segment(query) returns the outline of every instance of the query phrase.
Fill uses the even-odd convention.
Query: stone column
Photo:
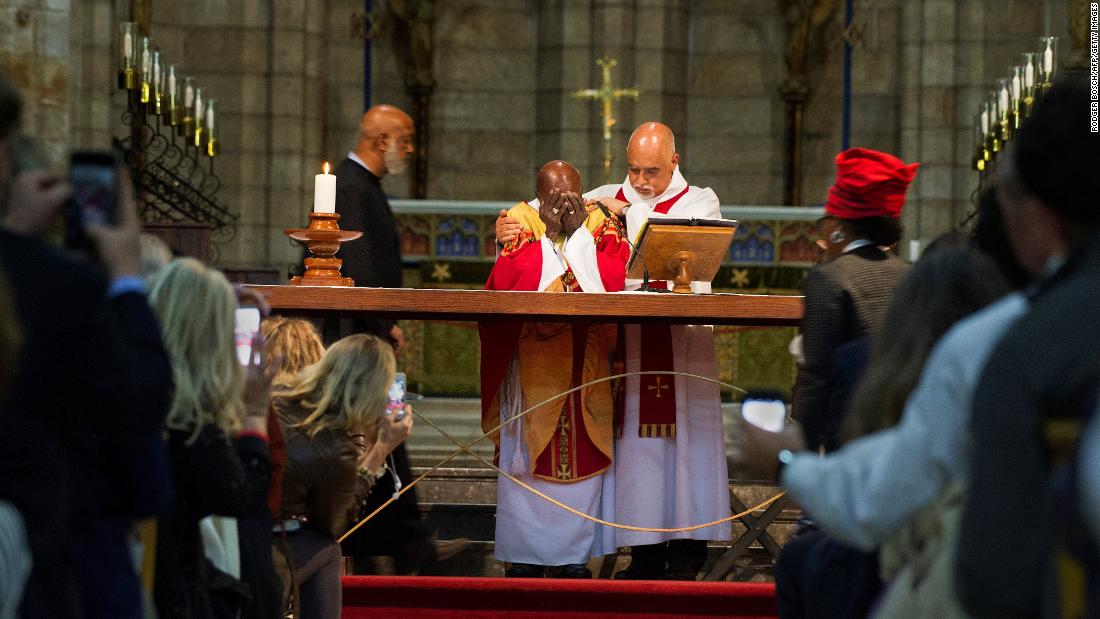
[[[784,73],[784,23],[776,2],[763,3],[752,0],[711,0],[690,3],[690,57],[683,51],[687,68],[687,129],[678,135],[684,173],[692,184],[712,187],[723,204],[778,204],[782,202],[784,114],[778,92]]]
[[[574,162],[582,172],[586,187],[593,187],[603,183],[601,106],[593,101],[574,99],[571,92],[600,86],[601,75],[595,61],[605,55],[619,60],[612,73],[613,86],[618,87],[637,87],[642,93],[639,101],[620,100],[615,103],[616,124],[613,130],[613,183],[625,177],[625,148],[629,135],[637,124],[651,119],[667,123],[677,133],[679,150],[683,153],[688,142],[686,97],[688,78],[689,1],[684,0],[546,0],[539,3],[537,61],[539,71],[536,87],[536,165],[558,157]]]
[[[70,103],[75,93],[71,87],[73,74],[70,51],[71,22],[69,2],[30,3],[12,0],[0,0],[0,68],[22,93],[24,101],[22,128],[49,164],[58,164],[64,160],[70,139],[71,118]]]

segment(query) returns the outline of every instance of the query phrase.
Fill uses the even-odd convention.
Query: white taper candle
[[[323,172],[315,176],[315,190],[313,211],[319,213],[335,213],[336,179],[335,175],[329,173],[330,168],[328,162],[324,162],[323,167]]]

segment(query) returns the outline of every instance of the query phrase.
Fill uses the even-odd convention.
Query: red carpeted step
[[[637,618],[649,617],[717,616],[747,618],[777,617],[774,585],[769,583],[531,579],[407,576],[352,576],[343,578],[343,619],[353,619],[382,617],[421,618],[452,617],[480,618],[485,617],[608,617],[626,615]]]

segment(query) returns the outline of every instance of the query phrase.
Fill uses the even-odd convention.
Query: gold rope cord
[[[380,512],[415,485],[459,455],[466,453],[531,493],[548,502],[573,514],[597,524],[619,529],[641,532],[669,533],[688,532],[738,520],[759,510],[764,509],[782,498],[786,493],[781,492],[755,506],[733,515],[710,522],[682,527],[670,528],[642,527],[607,521],[577,510],[539,491],[471,451],[472,447],[507,425],[513,423],[531,412],[589,386],[625,377],[647,375],[678,375],[714,383],[744,393],[744,389],[706,376],[685,372],[660,370],[622,373],[593,380],[551,397],[518,413],[466,445],[453,437],[429,419],[413,410],[414,415],[434,428],[445,438],[460,448],[418,477],[357,523],[336,541],[341,543]]]

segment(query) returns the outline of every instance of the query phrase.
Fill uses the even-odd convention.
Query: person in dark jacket
[[[354,280],[356,286],[399,288],[403,286],[400,242],[394,216],[382,187],[382,177],[403,175],[414,150],[414,126],[411,118],[395,106],[381,104],[370,108],[361,118],[355,147],[335,170],[337,181],[336,209],[342,229],[364,232],[363,237],[342,246],[339,255],[343,262],[343,273]],[[433,542],[421,519],[415,487],[404,494],[354,536],[345,542],[345,554],[362,562],[370,555],[392,555],[398,573],[413,573],[433,562],[452,555],[465,546],[466,541]],[[368,318],[326,320],[323,329],[324,342],[329,344],[342,337],[359,333],[373,334],[391,343],[399,356],[404,346],[404,333],[394,321]],[[393,471],[387,471],[385,482],[367,498],[372,509],[383,504],[391,494],[381,488],[394,486],[393,474],[407,483],[412,477],[408,455],[403,444],[393,452]]]
[[[155,318],[147,304],[137,262],[140,225],[125,173],[119,179],[118,227],[94,226],[87,231],[99,255],[98,264],[72,257],[46,245],[38,239],[55,219],[71,190],[59,176],[44,171],[23,171],[8,184],[12,139],[20,116],[21,100],[13,86],[0,74],[0,195],[7,194],[7,210],[0,228],[0,265],[7,274],[10,296],[23,338],[8,396],[0,411],[0,497],[22,513],[34,565],[21,602],[21,617],[101,616],[141,617],[140,587],[127,544],[132,521],[162,509],[169,482],[162,458],[161,429],[172,386],[171,372]]]
[[[1067,73],[1047,92],[998,163],[997,193],[1009,241],[1020,264],[1035,277],[1029,309],[996,345],[982,372],[973,400],[969,493],[964,506],[958,545],[955,586],[962,607],[974,617],[1095,616],[1100,612],[1096,550],[1091,548],[1082,567],[1081,557],[1073,557],[1072,532],[1082,524],[1072,497],[1066,497],[1058,482],[1065,470],[1065,432],[1047,433],[1047,428],[1083,423],[1096,405],[1100,374],[1095,352],[1100,348],[1100,186],[1100,134],[1089,131],[1090,95],[1087,80]],[[1077,569],[1087,572],[1060,582],[1058,576],[1073,575]]]
[[[362,231],[363,237],[341,246],[339,256],[343,261],[342,274],[353,279],[356,286],[402,288],[402,270],[400,244],[395,219],[381,184],[383,176],[400,176],[407,168],[409,155],[413,153],[414,128],[411,118],[395,106],[377,105],[368,110],[361,119],[356,146],[336,168],[336,211],[340,216],[340,227],[345,230]],[[326,342],[357,333],[370,333],[390,342],[400,349],[404,342],[403,334],[394,321],[364,318],[340,319],[338,335],[326,324]]]
[[[271,379],[262,370],[262,336],[254,339],[250,364],[243,369],[238,359],[234,339],[236,296],[223,274],[189,258],[176,259],[158,275],[149,297],[160,321],[176,384],[166,425],[175,495],[170,509],[158,517],[154,598],[160,618],[231,616],[248,609],[252,593],[215,568],[205,557],[198,523],[207,516],[260,517],[267,513],[269,474],[266,432]],[[265,551],[270,555],[270,539],[263,539]]]
[[[793,415],[802,425],[808,445],[812,448],[836,449],[837,444],[836,430],[843,422],[829,419],[829,382],[833,372],[834,355],[843,344],[875,333],[880,325],[895,287],[908,269],[908,264],[884,250],[900,241],[901,229],[898,219],[905,201],[905,192],[919,164],[906,164],[892,155],[867,149],[851,148],[836,157],[837,174],[825,205],[826,215],[821,222],[822,239],[819,243],[825,251],[826,262],[810,271],[804,281],[805,308],[801,326],[803,363],[799,368],[793,402]]]
[[[302,616],[326,619],[339,617],[341,600],[340,575],[341,550],[336,540],[351,527],[356,509],[386,468],[386,457],[410,434],[412,427],[411,407],[387,415],[387,393],[396,371],[392,347],[375,336],[358,334],[339,340],[328,349],[321,361],[302,371],[274,394],[274,403],[287,440],[287,465],[284,473],[281,512],[293,561],[294,579],[299,588]]]

